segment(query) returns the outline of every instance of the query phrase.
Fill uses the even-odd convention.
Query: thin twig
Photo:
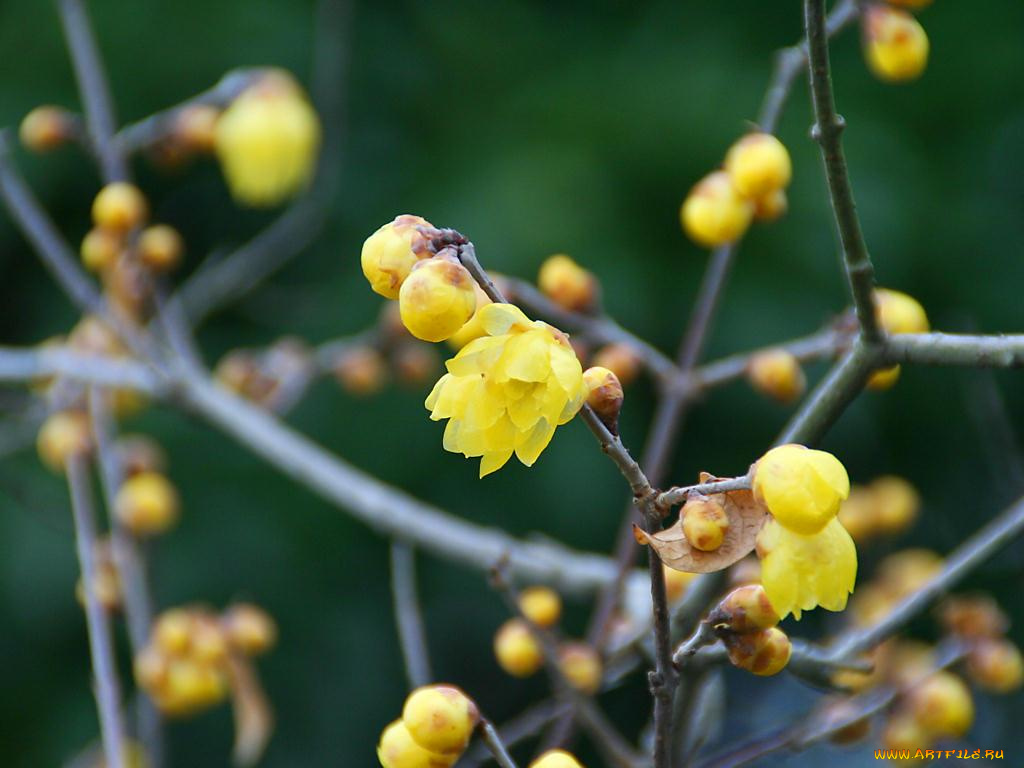
[[[482,719],[478,727],[482,740],[486,745],[494,757],[496,762],[500,768],[517,768],[515,763],[503,742],[499,733],[492,723],[486,719]]]
[[[88,461],[83,455],[73,455],[67,458],[66,470],[76,535],[76,545],[85,599],[85,608],[101,733],[107,765],[111,768],[124,768],[123,749],[125,732],[120,705],[120,686],[114,656],[113,640],[109,619],[95,591],[96,567],[95,557],[96,529]]]
[[[831,81],[826,23],[825,0],[805,0],[805,22],[808,45],[809,75],[815,119],[811,135],[820,145],[846,273],[863,339],[870,344],[880,342],[882,335],[875,312],[874,285],[874,269],[866,246],[857,212],[840,137],[846,124],[836,111]]]
[[[410,545],[399,540],[393,540],[390,549],[393,606],[400,643],[410,687],[415,688],[426,685],[433,679],[425,631],[417,593],[414,550]]]
[[[751,489],[751,479],[749,474],[739,477],[715,480],[683,487],[673,487],[659,494],[656,498],[655,503],[657,507],[664,510],[681,503],[685,502],[690,495],[708,495],[733,491]]]
[[[101,164],[104,176],[108,182],[130,179],[129,167],[113,141],[116,123],[108,83],[83,0],[60,0],[59,6],[61,19],[74,67],[80,93],[82,97],[87,129],[93,149]]]
[[[538,732],[568,709],[570,705],[553,699],[549,699],[533,705],[497,728],[499,736],[505,746],[509,748],[536,735]],[[489,760],[492,753],[484,744],[478,743],[471,746],[459,761],[460,768],[477,768]]]

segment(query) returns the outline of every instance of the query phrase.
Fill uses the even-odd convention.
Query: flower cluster
[[[714,171],[702,179],[691,189],[680,209],[681,225],[692,240],[705,247],[715,247],[735,241],[744,234],[753,219],[771,221],[783,215],[787,208],[785,189],[790,182],[792,171],[790,156],[785,146],[771,133],[755,132],[742,137],[728,150],[723,169]]]
[[[388,725],[381,734],[377,750],[378,758],[383,768],[447,768],[455,763],[464,751],[480,718],[479,712],[474,702],[455,686],[442,684],[421,687],[413,691],[406,699],[401,717]]]
[[[848,595],[853,591],[857,568],[856,548],[850,536],[837,518],[841,502],[849,495],[849,480],[844,466],[831,454],[797,445],[785,445],[769,450],[755,465],[753,473],[753,493],[772,515],[758,535],[757,548],[762,567],[762,582],[773,607],[782,618],[791,613],[799,620],[801,611],[820,606],[833,611],[841,611],[846,607]]]

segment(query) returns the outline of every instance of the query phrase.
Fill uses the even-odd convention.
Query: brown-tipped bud
[[[413,739],[421,747],[437,754],[459,756],[465,749],[480,718],[479,711],[475,703],[459,688],[449,685],[431,685],[418,688],[407,697],[402,712],[402,720]]]
[[[277,627],[272,617],[260,607],[247,603],[239,603],[229,607],[222,620],[230,645],[242,653],[252,656],[263,654],[273,647],[277,639]]]
[[[1012,642],[1002,639],[985,639],[978,642],[969,652],[967,660],[967,670],[969,675],[980,687],[993,692],[1003,694],[1019,689],[1024,683],[1024,660],[1019,649]]]
[[[377,392],[383,387],[387,379],[387,369],[383,356],[373,347],[356,347],[345,352],[334,365],[333,373],[339,384],[349,393],[358,396],[366,396]]]
[[[802,395],[806,388],[806,378],[797,358],[785,348],[775,348],[756,353],[750,358],[747,371],[748,379],[752,387],[757,391],[782,403],[791,403]]]
[[[438,353],[429,345],[411,341],[399,345],[392,354],[392,363],[396,376],[400,382],[412,386],[416,386],[435,378],[440,364]]]
[[[773,627],[778,624],[780,618],[773,608],[763,587],[759,584],[751,584],[739,587],[730,592],[709,615],[708,620],[717,627],[724,627],[734,632],[743,633],[758,631]]]
[[[691,546],[701,551],[710,552],[720,548],[729,529],[729,521],[724,506],[713,496],[694,495],[689,497],[680,512],[683,532]]]
[[[589,695],[596,693],[600,688],[603,671],[603,666],[598,652],[588,644],[580,642],[565,643],[559,648],[558,661],[562,674],[571,685],[578,690]]]
[[[588,390],[587,403],[594,411],[613,435],[618,435],[618,421],[624,398],[623,389],[619,379],[613,371],[605,367],[595,366],[585,370],[583,374],[583,381]]]
[[[205,153],[212,153],[216,145],[216,124],[221,112],[216,107],[205,105],[194,105],[181,110],[175,121],[173,136],[174,140],[189,151]]]
[[[214,379],[226,389],[255,403],[265,404],[271,401],[277,389],[277,382],[265,375],[258,359],[253,353],[245,350],[234,350],[221,359],[214,371]]]
[[[946,630],[958,636],[969,639],[994,638],[1004,635],[1009,626],[1009,620],[994,599],[986,595],[971,595],[946,598],[939,608],[940,620]]]
[[[754,218],[759,221],[766,222],[774,221],[782,217],[788,211],[788,200],[785,190],[780,188],[770,191],[754,199]]]
[[[180,263],[184,249],[184,242],[177,230],[168,225],[158,224],[146,228],[140,233],[137,243],[138,255],[143,264],[156,272],[166,272],[172,270]]]
[[[132,435],[124,435],[117,440],[115,447],[122,470],[127,478],[145,472],[152,472],[163,473],[167,467],[167,457],[162,447],[153,439],[145,435],[136,434]]]
[[[731,663],[735,666],[760,676],[769,676],[779,673],[788,663],[792,650],[791,643],[787,635],[776,627],[751,633],[726,635],[725,641]]]
[[[591,361],[594,367],[601,367],[611,370],[616,376],[623,387],[628,386],[636,379],[640,372],[641,362],[636,353],[626,344],[616,343],[604,347],[598,350]]]
[[[84,237],[80,247],[81,260],[86,269],[92,272],[100,273],[112,268],[117,261],[120,254],[123,243],[121,235],[113,231],[101,228],[93,228]]]
[[[87,456],[92,449],[91,426],[88,417],[84,412],[73,410],[54,412],[43,423],[37,437],[37,448],[40,458],[47,467],[56,472],[63,472],[69,459],[73,456]]]
[[[554,302],[564,308],[573,311],[586,311],[593,308],[597,302],[599,290],[597,281],[593,274],[581,267],[567,255],[557,254],[546,259],[541,266],[538,277],[538,286],[543,293]]]
[[[28,113],[22,121],[19,128],[19,137],[23,146],[31,151],[39,153],[47,152],[66,144],[75,134],[74,118],[67,110],[56,106],[44,105],[35,108]]]

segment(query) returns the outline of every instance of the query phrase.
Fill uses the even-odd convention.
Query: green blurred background
[[[212,318],[198,335],[208,364],[235,346],[264,345],[287,333],[317,342],[365,328],[381,306],[360,275],[357,256],[364,237],[397,213],[412,212],[469,234],[486,266],[531,279],[547,254],[568,252],[603,279],[607,309],[627,327],[671,351],[687,318],[707,254],[681,236],[676,210],[687,189],[714,165],[757,112],[775,49],[797,39],[801,26],[800,2],[433,1],[356,3],[343,166],[328,225],[315,244],[254,294]],[[371,766],[377,733],[399,713],[406,686],[390,611],[386,543],[202,424],[156,406],[125,426],[157,437],[167,449],[186,509],[179,527],[159,542],[154,575],[159,604],[249,598],[267,607],[281,623],[281,645],[259,665],[279,718],[264,766]],[[834,73],[852,179],[880,283],[914,294],[942,330],[1024,331],[1024,4],[1011,0],[975,4],[940,0],[920,16],[932,42],[932,60],[921,82],[901,87],[880,84],[864,69],[855,28],[834,43]],[[426,418],[422,391],[394,389],[357,401],[328,381],[317,386],[288,420],[362,469],[466,518],[524,534],[540,532],[582,549],[608,550],[626,500],[621,480],[580,423],[564,428],[533,470],[514,464],[479,482],[475,463],[441,451],[441,428]],[[26,449],[3,458],[0,475],[0,764],[17,768],[59,765],[96,735],[83,617],[73,597],[76,568],[66,488]],[[924,493],[925,514],[904,541],[946,552],[1023,491],[1014,458],[979,411],[987,398],[980,373],[912,368],[891,392],[862,396],[825,440],[860,481],[891,472],[909,477]],[[309,80],[314,3],[300,0],[96,0],[90,4],[122,120],[133,120],[203,90],[233,66],[273,64]],[[747,237],[707,352],[713,357],[813,331],[846,302],[818,151],[807,136],[810,119],[806,85],[799,81],[778,131],[795,163],[789,216]],[[436,675],[466,687],[498,722],[546,692],[543,680],[513,681],[497,670],[490,638],[506,614],[481,574],[422,557],[421,586]],[[12,125],[40,102],[79,107],[56,12],[43,0],[2,0],[0,15],[0,125]],[[790,411],[753,395],[742,381],[713,394],[694,412],[675,458],[673,478],[682,482],[704,468],[723,474],[743,471],[785,423]],[[158,218],[180,228],[189,242],[188,270],[216,248],[241,242],[269,218],[235,209],[212,162],[167,175],[140,161],[136,167]],[[76,316],[6,217],[0,215],[0,342],[30,345],[69,328]],[[100,184],[91,165],[71,148],[42,158],[18,153],[19,164],[67,236],[76,244],[88,227],[88,206]],[[790,719],[815,698],[791,680],[757,680],[729,673],[729,741]],[[226,765],[231,737],[230,712],[226,707],[171,728],[173,766]],[[1022,760],[1024,697],[980,697],[972,746],[1007,749],[1007,765]],[[970,586],[994,591],[1016,620],[1013,638],[1024,641],[1020,545],[980,570]],[[639,679],[604,702],[625,732],[637,733],[649,700]],[[651,388],[643,382],[627,394],[623,438],[638,452],[651,410]],[[1024,393],[1019,372],[995,374],[1011,425],[1024,426]],[[865,766],[878,735],[833,759]],[[572,604],[565,628],[582,632],[587,606]],[[818,632],[824,617],[813,616],[797,632]],[[863,573],[884,549],[862,551]],[[801,766],[822,758],[804,755],[786,763]]]

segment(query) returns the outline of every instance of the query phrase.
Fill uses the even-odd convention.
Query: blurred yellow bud
[[[566,679],[574,688],[589,695],[596,693],[600,689],[603,667],[600,656],[592,646],[581,642],[564,643],[559,649],[558,656],[559,668]]]
[[[80,250],[83,266],[91,272],[101,272],[111,268],[119,257],[122,246],[122,238],[120,234],[111,230],[97,227],[89,231],[83,239]]]
[[[264,75],[235,99],[222,113],[216,123],[216,150],[231,193],[238,203],[252,207],[268,207],[276,205],[300,192],[312,178],[318,154],[321,132],[319,118],[300,87],[287,72],[276,70]]]
[[[769,676],[777,674],[788,664],[792,650],[792,645],[787,635],[776,627],[755,632],[727,635],[725,641],[730,661],[735,666],[760,676]]]
[[[973,639],[998,638],[1005,634],[1009,626],[1009,619],[992,597],[982,594],[977,595],[947,597],[941,604],[939,610],[940,621],[946,630],[962,638]]]
[[[221,669],[189,659],[173,659],[169,662],[167,674],[163,687],[153,692],[158,707],[166,714],[172,716],[184,716],[206,709],[219,703],[225,699],[228,690],[225,675]]]
[[[532,762],[530,763],[528,768],[584,768],[573,755],[566,751],[559,749],[553,749],[545,752]]]
[[[864,43],[865,58],[870,69],[880,79],[887,82],[901,82],[917,79],[926,68],[929,52],[929,40],[922,26],[912,15],[904,11],[881,4],[872,4],[866,8],[863,19]]]
[[[628,386],[635,381],[640,372],[641,362],[639,357],[628,345],[621,343],[614,343],[601,348],[594,356],[592,362],[594,368],[604,368],[610,370],[619,381],[622,387]]]
[[[447,685],[431,685],[416,689],[406,699],[402,713],[402,720],[413,740],[421,747],[435,753],[457,756],[463,752],[479,719],[479,713],[475,703],[456,687]]]
[[[167,272],[177,267],[181,260],[184,249],[184,242],[177,230],[167,225],[161,224],[147,227],[140,233],[137,244],[138,254],[141,262],[156,272]]]
[[[559,621],[562,609],[562,602],[559,594],[547,586],[534,586],[522,590],[517,601],[521,611],[528,620],[542,627],[551,627]]]
[[[909,528],[916,518],[920,507],[920,496],[912,485],[903,478],[889,475],[876,478],[871,485],[877,507],[877,524],[880,532],[887,534],[899,533]]]
[[[593,274],[581,267],[567,255],[557,254],[546,259],[541,266],[538,277],[538,285],[541,291],[554,302],[562,307],[571,311],[585,311],[593,307],[597,299],[598,287],[597,281]]]
[[[186,609],[173,608],[165,611],[158,617],[154,625],[152,634],[154,646],[162,652],[170,656],[184,656],[188,651],[190,646],[192,633],[192,616]]]
[[[387,369],[382,353],[371,347],[361,346],[346,351],[335,363],[333,373],[340,385],[351,394],[359,396],[369,395],[379,391],[387,380]]]
[[[748,363],[747,374],[751,386],[757,391],[783,403],[793,402],[801,396],[806,388],[806,378],[799,362],[793,354],[786,349],[776,348],[759,352],[752,355]]]
[[[179,502],[177,493],[173,485],[162,475],[155,472],[143,472],[127,478],[122,484],[116,495],[114,502],[114,511],[119,521],[136,536],[145,537],[163,533],[176,522],[179,512]]]
[[[893,335],[900,334],[927,333],[930,329],[928,317],[922,305],[914,298],[904,293],[889,289],[879,288],[875,290],[876,314],[879,323],[886,332]]]
[[[973,722],[974,716],[973,700],[967,687],[960,678],[949,672],[940,670],[935,672],[912,689],[909,695],[909,708],[915,719],[926,731],[937,736],[959,738],[966,734]]]
[[[90,421],[85,413],[76,410],[54,412],[44,421],[37,436],[37,450],[42,462],[54,472],[64,472],[67,460],[72,456],[84,456],[90,453],[92,445]]]
[[[884,391],[890,389],[898,381],[901,371],[901,366],[896,365],[890,367],[877,370],[870,375],[866,383],[866,388],[872,391]]]
[[[694,495],[687,499],[680,512],[683,532],[691,546],[701,551],[710,552],[720,548],[729,529],[729,520],[722,503],[713,497]]]
[[[522,678],[531,676],[539,670],[543,663],[542,648],[524,621],[512,618],[500,627],[494,638],[494,652],[499,665],[504,671],[513,676]]]
[[[113,182],[102,188],[93,201],[92,216],[94,224],[98,227],[116,232],[126,232],[141,225],[148,216],[148,204],[142,192],[135,185],[125,182]]]
[[[437,342],[445,340],[454,334],[470,320],[476,308],[476,297],[473,278],[462,264],[443,258],[433,258],[417,262],[400,288],[399,306],[403,323],[412,335],[424,341]]]
[[[754,218],[759,221],[770,222],[777,220],[788,212],[788,200],[786,192],[782,189],[774,189],[754,199]]]
[[[42,153],[50,151],[63,145],[74,136],[75,130],[74,121],[68,110],[47,104],[33,109],[23,119],[19,128],[19,137],[23,146],[33,152]]]
[[[993,692],[1003,694],[1019,689],[1024,683],[1024,660],[1019,649],[1011,642],[1001,639],[986,639],[981,641],[970,650],[967,660],[967,670],[970,676],[980,687]]]
[[[398,299],[401,286],[420,257],[420,248],[426,243],[418,228],[433,226],[422,217],[405,214],[382,226],[366,239],[361,250],[361,268],[373,291],[389,299]]]
[[[683,228],[691,239],[704,247],[715,247],[738,240],[746,231],[752,219],[754,207],[753,203],[739,193],[726,171],[715,171],[702,179],[692,188],[682,205],[680,213]]]
[[[932,743],[930,735],[917,721],[914,717],[906,713],[898,712],[889,719],[882,733],[882,745],[889,750],[908,751],[912,754],[919,749],[926,749]]]
[[[180,112],[176,119],[174,129],[174,137],[184,148],[193,152],[212,153],[216,148],[217,123],[221,113],[218,108],[208,105],[191,105]]]
[[[412,737],[403,721],[399,719],[387,726],[382,733],[377,748],[378,760],[383,768],[448,768],[453,765],[458,756],[437,754],[422,747]]]
[[[222,622],[226,631],[229,646],[246,655],[253,656],[263,654],[273,647],[277,639],[277,627],[272,617],[260,607],[249,603],[238,603],[231,606],[226,612]]]
[[[790,156],[785,146],[772,134],[755,132],[740,138],[727,152],[724,167],[737,191],[744,197],[759,198],[777,190],[784,189],[790,182],[792,171]]]
[[[411,341],[400,345],[392,352],[392,363],[396,374],[399,380],[408,385],[419,385],[434,379],[440,366],[439,358],[435,350],[427,345]]]

